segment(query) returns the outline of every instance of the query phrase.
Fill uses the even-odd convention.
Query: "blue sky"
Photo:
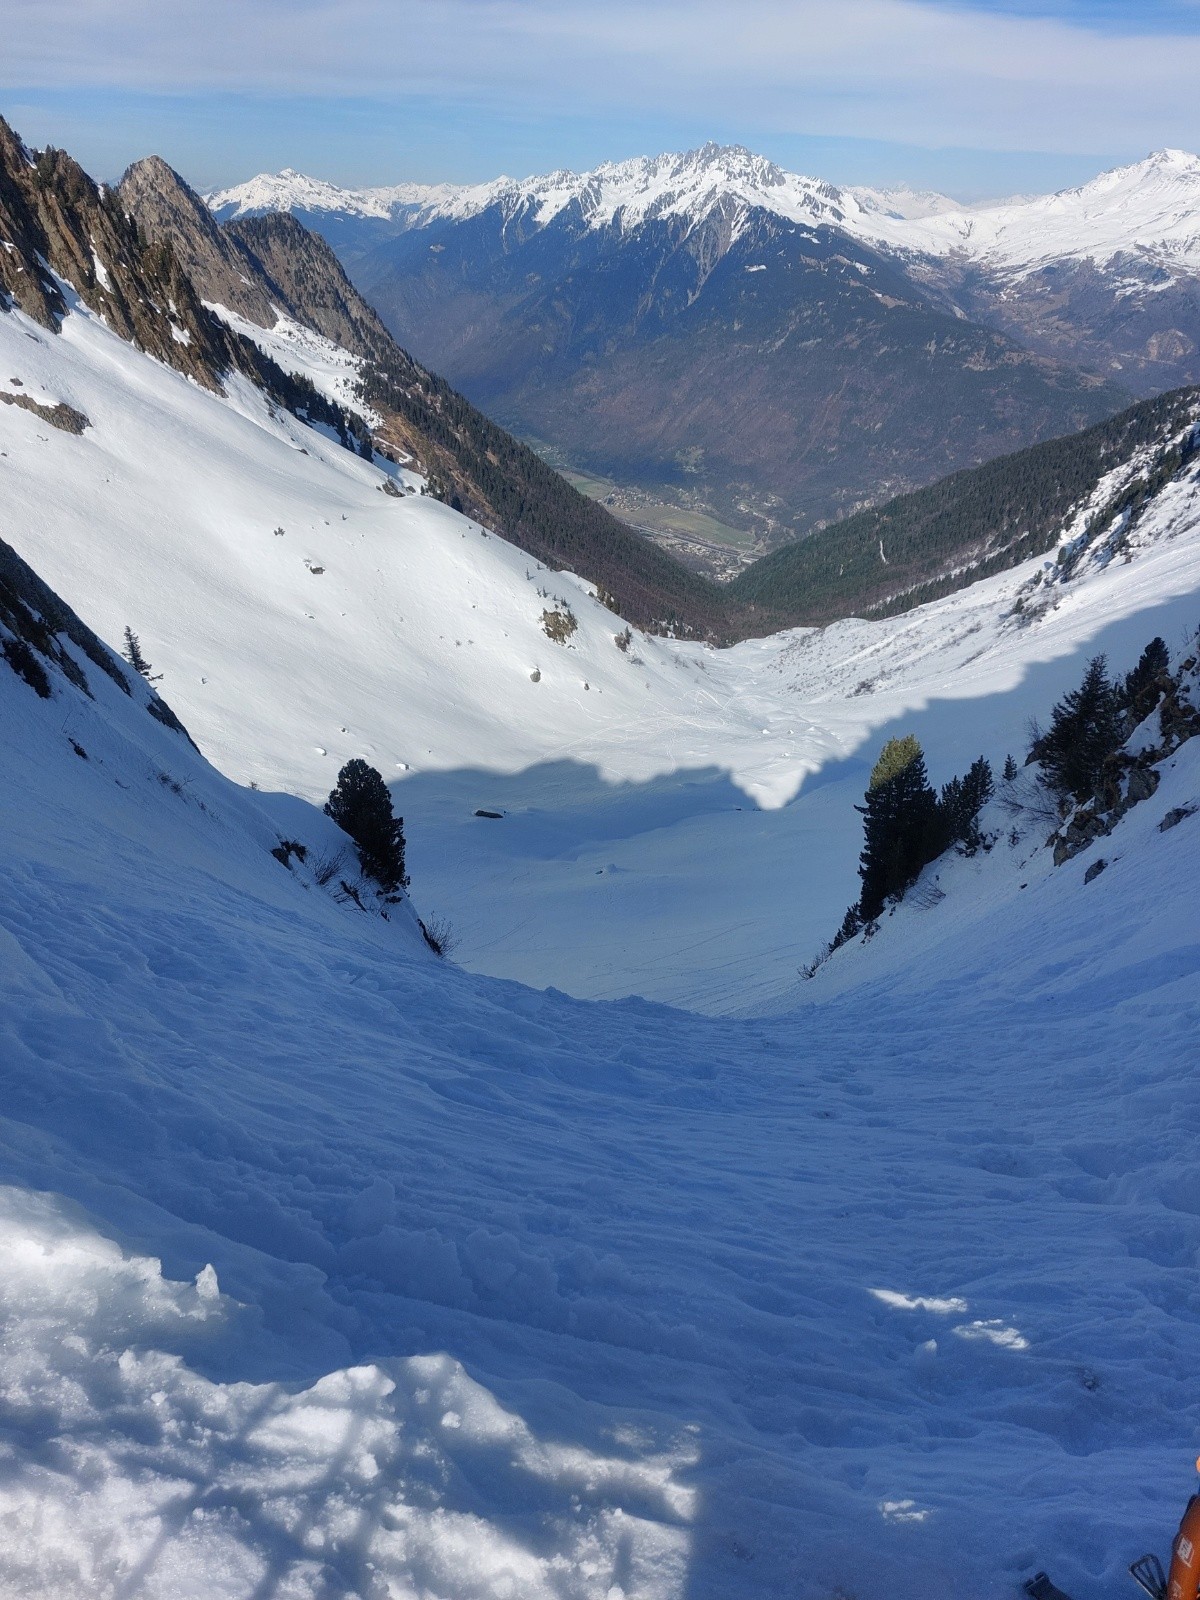
[[[344,183],[481,178],[551,169],[718,140],[744,143],[791,167],[845,182],[911,183],[968,197],[1059,187],[1167,144],[1200,149],[1200,0],[712,0],[206,0],[0,0],[0,109],[31,143],[62,143],[100,177],[114,176],[141,153],[160,152],[199,186],[214,186],[287,165]]]

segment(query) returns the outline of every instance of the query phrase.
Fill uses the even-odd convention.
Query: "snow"
[[[448,1600],[710,1600],[863,1591],[912,1600],[940,1591],[1001,1600],[1037,1565],[1099,1600],[1126,1593],[1129,1558],[1167,1543],[1187,1491],[1200,1420],[1193,1381],[1197,1176],[1179,1132],[1194,1101],[1196,824],[1159,832],[1161,816],[1200,786],[1200,740],[1180,748],[1156,793],[1103,843],[1114,864],[1085,889],[1082,859],[1026,875],[1006,848],[955,866],[960,888],[828,963],[789,1016],[732,1022],[636,1003],[591,1004],[439,966],[408,929],[339,905],[266,854],[278,829],[324,845],[330,823],[302,802],[236,788],[109,681],[90,668],[93,701],[63,683],[45,703],[7,670],[0,677],[6,780],[0,836],[0,1307],[3,1329],[0,1591],[18,1596],[444,1596]]]
[[[78,406],[92,425],[77,438],[0,407],[5,536],[110,641],[130,622],[204,755],[89,664],[90,700],[58,676],[46,702],[0,663],[0,1464],[0,1593],[219,1600],[747,1600],[764,1595],[1010,1596],[1036,1567],[1097,1600],[1128,1593],[1128,1560],[1167,1545],[1188,1491],[1200,1424],[1194,1367],[1200,1169],[1190,1153],[1200,989],[1195,924],[1200,815],[1159,828],[1200,791],[1200,739],[1170,757],[1159,788],[1100,845],[1109,868],[1085,885],[1092,850],[1054,870],[1033,817],[989,854],[942,864],[938,904],[909,903],[802,983],[795,976],[854,894],[858,799],[880,742],[916,730],[938,781],[981,752],[1001,760],[1101,647],[1125,667],[1152,634],[1195,634],[1200,495],[1194,470],[1159,495],[1123,560],[1099,550],[1065,583],[1039,561],[900,618],[804,630],[722,651],[635,635],[627,655],[613,641],[621,625],[588,591],[426,497],[382,494],[383,473],[232,381],[221,399],[124,345],[96,318],[74,311],[57,339],[14,312],[0,318],[0,374]],[[313,862],[343,845],[319,806],[343,760],[361,752],[389,776],[406,819],[416,909],[453,913],[469,971],[435,961],[405,904],[386,922],[320,886]],[[266,340],[353,391],[329,350],[278,328]],[[539,619],[558,599],[579,619],[568,648],[550,642]],[[268,853],[282,836],[309,845],[312,861],[285,868]]]
[[[95,276],[101,287],[109,293],[114,292],[111,277],[105,265],[93,247],[91,254]]]
[[[1018,278],[1056,260],[1090,260],[1102,266],[1122,263],[1127,256],[1145,266],[1163,266],[1170,274],[1200,272],[1200,157],[1168,148],[1137,163],[1111,170],[1083,185],[1056,193],[994,206],[944,212],[899,225],[880,226],[879,239],[898,248],[936,256],[957,253],[988,264]]]
[[[214,302],[205,302],[206,306],[237,332],[253,342],[287,372],[302,372],[324,396],[362,416],[373,426],[379,425],[378,415],[361,399],[362,362],[339,345],[276,309],[276,321],[272,329],[265,329],[226,307]]]
[[[236,187],[211,193],[205,199],[221,220],[280,211],[297,210],[309,213],[334,212],[381,220],[389,219],[397,208],[450,201],[458,194],[461,186],[406,184],[363,190],[348,189],[286,169],[277,174],[262,174]]]
[[[1102,266],[1140,266],[1131,281],[1141,293],[1148,268],[1184,275],[1200,272],[1200,156],[1164,148],[1136,163],[1107,171],[1084,185],[1045,196],[1021,196],[988,204],[961,205],[941,195],[905,188],[838,187],[820,179],[789,172],[743,148],[708,144],[696,150],[606,164],[586,173],[561,172],[520,180],[501,177],[484,184],[459,186],[409,184],[364,191],[340,190],[290,172],[259,177],[208,198],[221,218],[282,208],[388,219],[398,227],[423,226],[440,219],[463,220],[499,204],[508,215],[527,214],[543,227],[573,207],[587,228],[618,226],[627,231],[659,217],[681,217],[692,228],[723,206],[735,238],[756,208],[802,225],[837,227],[855,238],[904,255],[938,258],[953,255],[982,262],[1016,279],[1056,260],[1091,260]]]

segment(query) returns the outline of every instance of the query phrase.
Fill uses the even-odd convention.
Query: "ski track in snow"
[[[1009,1596],[1042,1563],[1082,1597],[1127,1593],[1126,1562],[1173,1532],[1200,1426],[1194,1383],[1200,1174],[1193,1152],[1200,966],[1194,914],[1199,821],[1157,827],[1200,783],[1195,740],[1102,848],[1112,865],[1085,889],[1087,855],[1052,872],[1033,837],[952,868],[941,907],[904,907],[867,948],[845,951],[805,985],[794,974],[854,891],[858,796],[879,741],[912,726],[939,766],[1011,749],[1101,643],[1125,666],[1150,635],[1196,624],[1194,484],[1165,494],[1134,560],[1062,588],[1058,610],[1021,631],[1000,621],[1027,569],[886,624],[850,623],[717,652],[639,637],[628,661],[588,592],[435,504],[379,494],[380,473],[236,387],[222,403],[73,315],[57,342],[13,314],[0,319],[0,363],[92,418],[80,440],[7,407],[0,418],[7,537],[110,640],[133,623],[171,701],[229,781],[93,670],[94,703],[66,687],[48,704],[0,670],[5,766],[0,842],[0,1296],[0,1589],[15,1596],[718,1600],[739,1596]],[[506,916],[526,927],[525,973],[558,959],[583,994],[638,975],[650,991],[717,988],[717,1010],[750,1001],[775,1015],[715,1018],[639,1000],[597,1003],[435,963],[406,915],[388,924],[336,903],[267,854],[281,833],[329,851],[337,837],[316,808],[344,757],[361,751],[400,782],[420,908],[463,879],[460,928],[499,964]],[[539,585],[569,600],[581,623],[570,652],[541,635]],[[471,813],[498,794],[511,814],[493,823]]]

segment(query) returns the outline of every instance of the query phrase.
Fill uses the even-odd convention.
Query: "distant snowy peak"
[[[503,177],[476,186],[403,184],[362,190],[345,189],[287,170],[212,194],[208,201],[220,219],[278,210],[334,214],[390,222],[401,228],[464,220],[498,205],[507,216],[524,215],[543,227],[570,210],[584,227],[632,230],[652,220],[681,217],[694,226],[720,208],[734,221],[760,209],[797,224],[838,228],[861,240],[899,252],[930,257],[963,256],[1018,275],[1059,259],[1092,259],[1103,265],[1127,255],[1187,272],[1200,270],[1200,157],[1178,150],[1162,150],[1135,164],[1107,171],[1084,185],[1052,194],[968,207],[939,194],[906,188],[838,187],[819,179],[792,173],[742,147],[709,143],[695,150],[607,163],[585,173],[562,171],[520,180]]]
[[[457,185],[402,184],[379,188],[348,189],[286,168],[277,174],[260,174],[243,183],[205,196],[211,209],[221,221],[275,212],[327,213],[388,220],[408,209],[448,202],[460,191]]]
[[[402,227],[424,225],[437,220],[464,220],[498,205],[507,216],[526,214],[542,227],[571,209],[586,228],[617,226],[627,231],[655,219],[681,216],[696,224],[718,207],[732,204],[743,212],[761,208],[796,222],[851,227],[861,208],[854,195],[821,180],[788,173],[769,160],[742,147],[708,144],[696,150],[606,163],[589,172],[558,171],[521,180],[504,177],[473,186],[403,184],[387,188],[347,190],[290,171],[257,177],[244,184],[209,195],[209,204],[221,219],[280,209],[390,220]]]
[[[1104,266],[1120,256],[1140,257],[1186,271],[1200,271],[1200,156],[1167,148],[1141,161],[1105,172],[1086,184],[1049,195],[972,209],[958,209],[881,228],[881,241],[929,255],[958,253],[1016,273],[1032,271],[1057,259],[1091,259]]]
[[[904,185],[884,189],[856,186],[845,191],[866,215],[880,215],[895,220],[919,220],[950,212],[960,212],[964,209],[961,203],[937,192],[916,190]]]

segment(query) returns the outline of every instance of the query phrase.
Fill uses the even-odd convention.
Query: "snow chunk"
[[[941,1314],[965,1313],[969,1308],[968,1302],[957,1297],[908,1296],[897,1291],[876,1288],[869,1291],[874,1297],[886,1305],[896,1309],[925,1311]]]

